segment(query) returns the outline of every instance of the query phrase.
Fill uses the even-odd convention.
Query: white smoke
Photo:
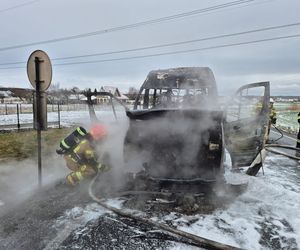
[[[4,203],[5,207],[15,204],[15,205],[23,201],[35,192],[39,190],[38,181],[38,168],[37,159],[28,159],[20,161],[12,161],[0,164],[0,200]],[[42,161],[42,183],[44,187],[58,180],[65,176],[67,172],[65,168],[63,167],[64,165],[63,159],[56,157],[54,149],[53,153],[49,152],[43,154]]]

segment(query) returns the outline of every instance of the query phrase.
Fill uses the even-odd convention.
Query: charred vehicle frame
[[[263,82],[243,85],[223,108],[218,102],[218,96],[216,83],[213,73],[209,67],[185,67],[162,70],[151,71],[142,85],[135,101],[133,111],[124,106],[129,120],[129,127],[124,142],[124,166],[135,167],[140,180],[147,181],[157,184],[161,188],[175,184],[212,183],[223,180],[225,147],[231,156],[233,168],[249,167],[248,174],[256,175],[262,165],[264,157],[264,148],[269,118],[269,82]],[[89,91],[84,94],[88,97],[89,109],[92,120],[97,119],[90,96],[107,95],[113,98],[112,93]]]

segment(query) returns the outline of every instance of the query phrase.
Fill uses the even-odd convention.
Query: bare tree
[[[137,96],[139,91],[134,87],[129,87],[129,89],[127,95],[130,100],[135,100]]]
[[[79,101],[80,99],[81,91],[78,87],[74,86],[73,86],[70,91],[71,91],[72,94],[75,95],[77,100]]]
[[[72,94],[71,90],[67,89],[61,89],[60,93],[61,91],[63,101],[67,104],[69,104],[69,99],[71,94]]]

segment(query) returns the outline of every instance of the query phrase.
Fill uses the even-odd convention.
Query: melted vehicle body
[[[185,180],[215,181],[223,171],[223,127],[222,123],[223,114],[217,102],[217,90],[215,80],[212,71],[208,68],[180,68],[164,70],[151,71],[141,88],[136,100],[133,110],[127,112],[130,122],[124,146],[124,156],[125,164],[144,166],[146,173],[149,177],[168,181],[172,180],[176,181]]]
[[[255,175],[262,165],[264,145],[267,138],[267,130],[269,118],[269,82],[253,83],[241,87],[231,99],[225,108],[221,108],[218,102],[218,94],[215,79],[211,70],[206,67],[187,67],[170,69],[151,71],[141,87],[132,111],[125,107],[130,124],[124,142],[124,171],[134,172],[150,180],[161,183],[209,183],[215,182],[223,179],[223,159],[225,148],[229,151],[232,161],[233,168],[250,167],[249,174]],[[90,91],[84,94],[88,97],[90,115],[92,120],[97,120],[90,97],[100,95],[108,95],[113,98],[112,94],[104,92]]]
[[[231,156],[233,167],[255,167],[255,171],[248,171],[250,175],[255,175],[261,166],[263,161],[262,151],[267,137],[267,132],[269,109],[269,82],[254,83],[242,86],[231,99],[226,108],[221,110],[218,100],[217,88],[214,76],[211,70],[205,67],[188,67],[153,71],[149,73],[137,96],[133,110],[126,112],[130,120],[130,125],[124,144],[124,156],[125,164],[144,166],[145,172],[150,178],[163,181],[195,181],[210,182],[222,179],[223,167],[223,158],[225,145]]]

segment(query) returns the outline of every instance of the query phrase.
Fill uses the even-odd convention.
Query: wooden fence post
[[[60,106],[58,102],[58,124],[59,130],[61,128],[60,121]]]
[[[18,131],[20,129],[20,125],[19,114],[19,104],[17,104],[17,125]]]

